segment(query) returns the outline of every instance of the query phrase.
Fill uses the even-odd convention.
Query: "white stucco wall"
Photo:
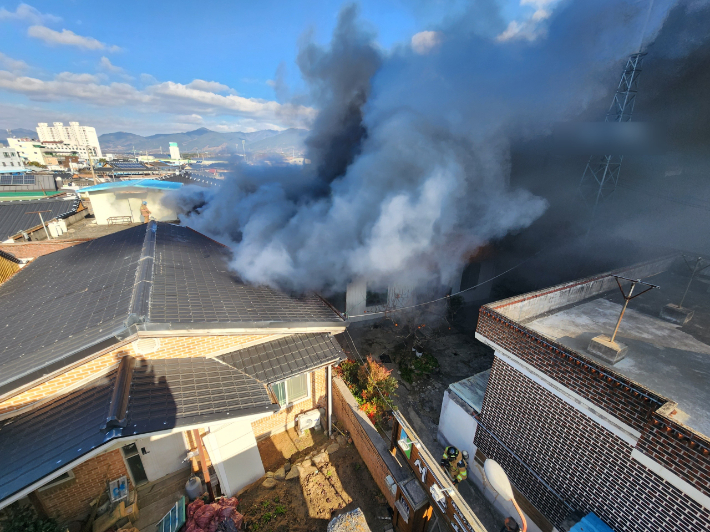
[[[134,188],[136,189],[118,189],[114,191],[97,191],[88,193],[97,224],[104,225],[108,223],[106,218],[117,216],[132,216],[132,222],[142,222],[143,220],[140,215],[140,207],[143,201],[147,201],[147,205],[151,213],[151,217],[158,221],[170,221],[177,220],[178,216],[174,209],[168,208],[162,204],[162,198],[166,191],[161,190]]]
[[[241,489],[264,476],[265,472],[251,423],[255,420],[265,416],[258,415],[238,419],[230,423],[217,426],[209,426],[209,433],[203,439],[206,445],[209,455],[219,479],[222,492],[227,496],[236,495]]]
[[[442,402],[437,438],[440,441],[456,447],[460,450],[466,450],[469,454],[472,460],[477,448],[473,443],[477,426],[476,420],[460,406],[455,402],[451,400],[450,391],[446,389]]]

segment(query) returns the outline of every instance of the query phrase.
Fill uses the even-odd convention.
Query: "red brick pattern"
[[[710,452],[706,453],[706,449],[701,450],[699,442],[703,440],[695,435],[688,437],[689,432],[686,427],[670,422],[669,419],[653,413],[650,421],[646,426],[636,447],[640,451],[668,469],[703,493],[710,496]]]
[[[62,522],[77,519],[88,514],[90,510],[90,502],[108,488],[107,482],[125,475],[131,484],[119,448],[94,457],[75,467],[72,471],[76,478],[57,486],[44,490],[35,492],[41,501],[48,515]]]
[[[651,411],[655,410],[668,400],[648,390],[644,392],[651,400],[639,393],[640,387],[623,376],[531,330],[510,321],[489,309],[482,307],[479,316],[477,332],[509,351],[519,358],[640,432],[646,422]],[[613,380],[608,381],[605,374]]]
[[[353,440],[354,444],[380,490],[387,500],[390,507],[394,508],[395,498],[390,491],[384,479],[391,474],[379,452],[363,428],[362,423],[366,423],[370,425],[373,431],[377,431],[374,426],[365,415],[357,416],[353,409],[343,397],[343,393],[349,393],[345,384],[340,381],[342,386],[336,386],[336,382],[340,378],[334,377],[333,381],[333,411],[339,422],[343,424]],[[346,391],[341,393],[341,388]]]
[[[91,239],[78,239],[76,240],[64,241],[56,240],[49,242],[29,242],[7,243],[0,243],[0,250],[13,254],[16,257],[22,259],[34,259],[41,256],[82,243]]]
[[[313,372],[310,375],[311,397],[290,407],[284,408],[276,414],[263,418],[252,423],[252,428],[257,440],[282,431],[289,427],[294,425],[296,417],[305,412],[322,407],[326,407],[327,398],[326,377],[327,368],[323,367]]]
[[[519,358],[640,432],[642,436],[637,446],[640,451],[668,468],[684,480],[710,496],[710,440],[686,427],[660,414],[659,410],[668,409],[669,400],[582,355],[504,317],[488,308],[481,307],[477,331]],[[664,436],[659,431],[667,431]]]
[[[491,431],[570,505],[584,513],[593,511],[614,529],[627,532],[709,530],[710,509],[703,507],[631,457],[632,448],[627,444],[580,412],[496,357],[494,361],[482,409],[482,422]],[[566,507],[538,480],[485,431],[479,428],[474,441],[482,452],[500,463],[518,489],[557,527],[566,513]]]

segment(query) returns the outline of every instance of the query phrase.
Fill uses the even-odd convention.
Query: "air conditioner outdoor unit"
[[[313,428],[320,428],[320,412],[317,408],[308,412],[304,413],[300,415],[296,418],[298,430],[301,434],[306,430]]]

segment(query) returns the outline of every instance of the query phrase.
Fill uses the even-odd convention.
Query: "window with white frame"
[[[283,407],[309,397],[309,381],[308,374],[305,373],[271,385],[271,388],[280,406]]]

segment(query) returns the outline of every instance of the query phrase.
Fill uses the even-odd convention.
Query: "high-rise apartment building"
[[[54,122],[51,127],[46,123],[39,123],[37,129],[38,138],[42,142],[62,142],[83,147],[90,147],[92,157],[101,158],[102,154],[95,128],[84,126],[80,126],[78,122],[70,122],[68,127],[61,122]]]
[[[169,145],[170,156],[172,160],[179,160],[180,158],[180,151],[177,143],[173,142],[170,142]]]

